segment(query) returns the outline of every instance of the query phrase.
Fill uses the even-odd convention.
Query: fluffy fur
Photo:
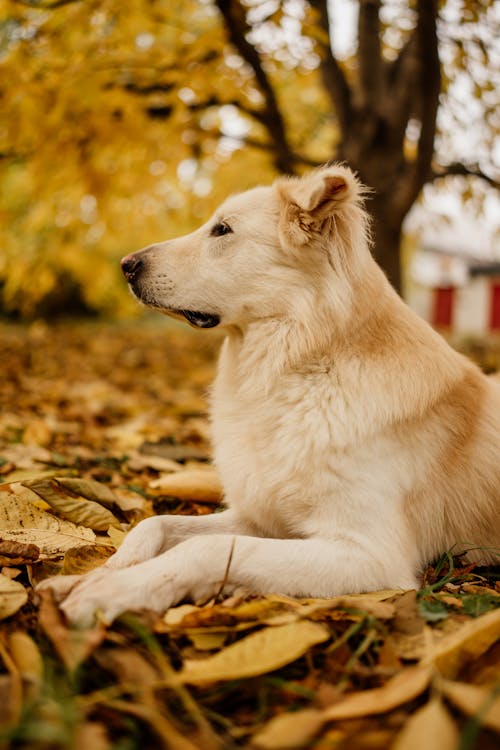
[[[222,587],[229,593],[239,587],[258,593],[278,592],[300,596],[326,596],[385,588],[415,588],[423,566],[445,550],[470,549],[466,557],[490,563],[500,546],[500,385],[482,374],[409,309],[394,292],[369,252],[369,224],[362,203],[364,190],[348,168],[334,164],[300,178],[279,178],[271,187],[254,189],[228,199],[208,222],[190,235],[146,248],[122,261],[135,296],[150,306],[177,316],[192,310],[224,325],[226,332],[211,400],[215,463],[223,482],[228,510],[208,517],[160,516],[143,521],[127,537],[122,547],[102,568],[82,578],[60,577],[46,582],[62,600],[62,607],[70,619],[88,625],[97,609],[109,621],[126,609],[152,608],[160,612],[183,599],[206,600]]]

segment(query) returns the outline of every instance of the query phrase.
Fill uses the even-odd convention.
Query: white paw
[[[97,580],[83,580],[73,588],[60,606],[65,615],[70,622],[81,627],[91,627],[97,619],[109,624],[125,611],[136,611],[147,609],[162,613],[184,596],[183,592],[177,590],[171,577],[164,575],[145,582],[142,576],[134,575],[130,569],[106,571],[106,575]]]
[[[60,575],[49,578],[41,582],[36,586],[36,590],[52,590],[56,601],[60,601],[69,595],[73,588],[80,585],[84,581],[91,580],[95,581],[102,577],[106,572],[105,567],[100,567],[86,574],[80,575]]]

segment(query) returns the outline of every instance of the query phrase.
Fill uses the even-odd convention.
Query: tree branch
[[[273,87],[264,69],[258,51],[247,41],[246,34],[249,30],[245,18],[245,11],[238,0],[215,0],[216,4],[224,19],[230,40],[240,55],[249,65],[252,69],[256,80],[264,99],[265,105],[262,113],[261,122],[266,128],[275,146],[276,155],[275,159],[278,169],[285,172],[293,172],[294,161],[287,137],[285,126]]]
[[[317,43],[320,54],[322,79],[326,90],[332,101],[342,134],[344,139],[351,120],[351,93],[347,82],[339,63],[333,54],[330,35],[330,24],[326,0],[310,0],[310,4],[319,14],[319,24],[325,41]]]
[[[382,63],[379,30],[379,20],[380,0],[359,0],[358,33],[358,55],[360,75],[360,85],[362,97],[362,103],[373,109],[380,100],[382,77]]]
[[[415,89],[413,98],[417,105],[413,107],[415,117],[420,121],[421,127],[417,148],[417,153],[415,161],[407,161],[400,183],[401,187],[394,199],[403,218],[413,204],[430,174],[433,155],[436,129],[436,122],[441,84],[441,70],[438,49],[437,24],[438,10],[438,0],[417,0],[417,9],[418,15],[415,30],[415,59],[418,66],[413,85]]]
[[[454,162],[448,165],[440,165],[436,168],[432,170],[426,182],[432,182],[450,176],[455,176],[476,177],[486,182],[492,187],[500,191],[500,181],[488,175],[480,169],[479,165],[466,165],[460,162]]]

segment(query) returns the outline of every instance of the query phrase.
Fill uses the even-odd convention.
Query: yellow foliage
[[[4,118],[0,125],[0,309],[25,316],[70,310],[94,310],[113,315],[136,311],[119,270],[120,257],[147,244],[189,231],[208,217],[221,198],[229,192],[269,180],[274,172],[270,151],[263,149],[242,150],[226,136],[234,131],[234,122],[253,139],[266,143],[266,134],[255,119],[238,114],[235,102],[256,110],[262,105],[249,70],[229,47],[221,19],[212,4],[191,0],[171,4],[132,0],[125,9],[120,0],[85,0],[50,9],[50,3],[22,3],[0,0],[0,59]],[[311,141],[311,154],[331,155],[332,128],[327,116],[328,105],[316,79],[317,71],[293,70],[275,64],[272,77],[285,109],[293,101],[296,144]]]

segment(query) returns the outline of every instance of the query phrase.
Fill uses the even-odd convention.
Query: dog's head
[[[203,226],[186,236],[153,245],[123,258],[122,269],[133,292],[144,304],[176,317],[180,317],[201,328],[213,327],[219,324],[243,326],[260,319],[285,318],[298,314],[297,306],[303,306],[306,299],[312,304],[327,293],[337,295],[339,304],[345,305],[350,283],[369,254],[367,243],[367,218],[361,207],[363,189],[349,168],[337,165],[324,167],[301,178],[278,178],[271,187],[259,187],[229,198]]]

